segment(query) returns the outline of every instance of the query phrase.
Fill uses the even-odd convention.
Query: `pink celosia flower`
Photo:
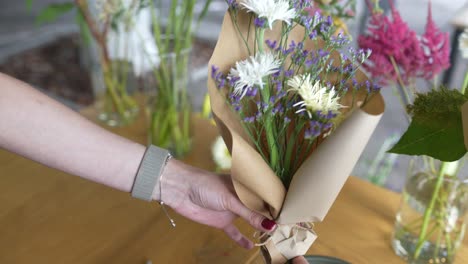
[[[436,26],[432,18],[431,3],[429,3],[428,12],[427,22],[425,32],[421,39],[421,44],[423,48],[424,54],[424,59],[421,70],[421,77],[428,79],[433,79],[435,75],[446,69],[450,66],[450,57],[449,59],[450,52],[449,33],[443,32]]]
[[[416,34],[402,19],[399,13],[390,0],[392,20],[383,14],[374,12],[370,19],[366,33],[358,38],[358,42],[361,48],[366,49],[371,49],[372,53],[365,67],[374,78],[382,84],[386,84],[390,81],[397,82],[397,72],[393,66],[391,58],[395,61],[404,83],[408,84],[411,78],[415,77],[419,72],[423,58],[423,52],[418,38]]]

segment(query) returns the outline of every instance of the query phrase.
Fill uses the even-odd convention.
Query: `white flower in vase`
[[[215,162],[218,168],[222,170],[230,170],[232,161],[231,156],[221,136],[218,136],[212,147],[212,151],[213,159]]]
[[[460,35],[459,40],[459,48],[462,53],[462,57],[466,59],[468,59],[468,29],[467,29]]]
[[[152,70],[154,66],[159,64],[159,53],[151,32],[151,11],[149,7],[142,7],[135,5],[133,0],[114,0],[112,1],[106,1],[107,5],[102,5],[104,12],[110,12],[107,16],[114,16],[114,12],[124,10],[125,14],[124,18],[119,20],[116,28],[111,28],[108,34],[107,45],[111,59],[117,59],[126,60],[132,62],[133,70],[137,77]]]
[[[239,95],[242,97],[248,92],[249,88],[256,86],[262,89],[264,85],[264,78],[270,75],[279,71],[281,65],[281,61],[274,56],[273,54],[269,53],[258,53],[254,56],[251,56],[247,59],[236,63],[236,67],[231,69],[229,79],[235,78],[234,94]]]
[[[307,111],[310,117],[312,113],[319,111],[326,113],[330,111],[336,112],[343,107],[339,102],[340,98],[336,92],[333,87],[329,88],[321,85],[320,80],[313,81],[310,75],[306,74],[307,75],[297,75],[292,78],[288,80],[287,85],[291,87],[290,91],[294,91],[298,93],[303,100],[293,105],[296,107],[302,108],[295,113]]]
[[[245,0],[241,2],[241,6],[242,6],[250,12],[256,13],[258,17],[266,19],[270,29],[272,29],[273,25],[276,20],[283,21],[289,25],[293,19],[297,16],[295,9],[291,6],[290,1],[286,0]]]

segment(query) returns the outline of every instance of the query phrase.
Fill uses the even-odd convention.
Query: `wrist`
[[[188,192],[189,187],[187,183],[184,179],[187,170],[186,165],[179,161],[175,159],[171,158],[167,162],[160,176],[159,181],[156,185],[152,196],[153,200],[161,201],[172,208],[177,208],[181,204],[185,197]]]

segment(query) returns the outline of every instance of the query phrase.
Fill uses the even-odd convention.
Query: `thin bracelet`
[[[170,222],[171,226],[175,228],[176,227],[176,223],[175,222],[170,216],[166,208],[162,198],[162,180],[164,172],[162,172],[160,177],[159,178],[159,185],[160,197],[160,201],[158,201],[162,208],[162,209],[166,215]],[[171,153],[170,155],[169,153],[165,162],[165,167],[169,161],[172,157]]]

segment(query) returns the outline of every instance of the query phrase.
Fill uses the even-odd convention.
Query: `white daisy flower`
[[[292,88],[290,90],[297,92],[303,100],[299,102],[294,105],[296,107],[300,107],[301,109],[295,112],[298,113],[307,111],[310,117],[313,112],[320,111],[324,113],[331,111],[335,112],[344,106],[339,104],[340,98],[334,89],[334,88],[329,89],[326,87],[321,85],[318,80],[314,82],[309,74],[304,75],[297,75],[292,78],[286,84]]]
[[[273,25],[276,20],[284,21],[289,25],[294,18],[298,15],[288,0],[243,0],[241,3],[242,6],[250,12],[256,13],[259,18],[265,18],[267,21],[270,29],[272,29]]]
[[[459,40],[459,48],[462,54],[462,57],[466,59],[468,59],[468,29],[467,29],[460,35]]]
[[[230,170],[232,161],[231,156],[221,136],[218,136],[212,147],[212,151],[213,159],[215,162],[218,168],[222,170]]]
[[[278,72],[281,65],[281,61],[274,56],[273,54],[269,53],[258,53],[254,56],[251,56],[247,59],[236,63],[236,67],[231,69],[229,78],[236,78],[237,80],[234,87],[234,94],[241,95],[241,98],[247,93],[248,89],[257,86],[262,89],[264,85],[264,78],[274,73]]]

